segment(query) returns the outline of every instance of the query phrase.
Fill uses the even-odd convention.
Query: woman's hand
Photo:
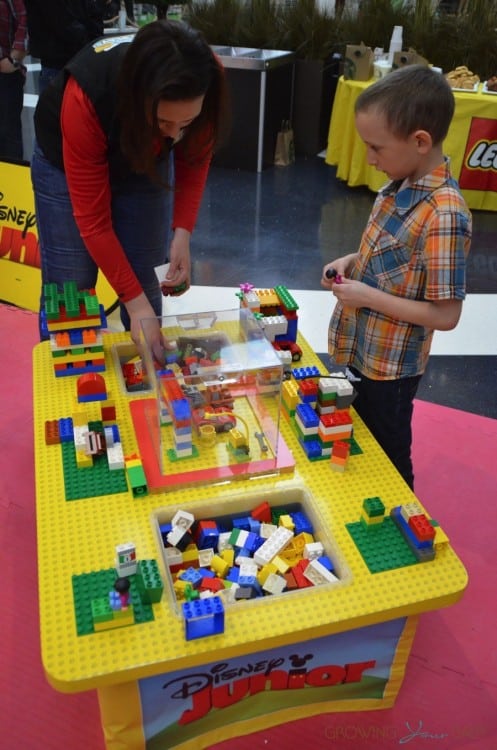
[[[180,228],[176,228],[171,243],[169,251],[169,269],[164,281],[166,286],[175,287],[179,286],[184,283],[185,287],[184,292],[190,287],[191,270],[190,247],[190,232],[185,229]]]
[[[139,352],[143,361],[145,345],[150,349],[156,362],[160,367],[164,367],[165,355],[165,342],[160,327],[160,323],[153,309],[144,293],[126,303],[126,308],[130,318],[130,329],[131,337]]]

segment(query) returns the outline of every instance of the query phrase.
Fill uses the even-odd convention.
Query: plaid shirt
[[[445,300],[465,298],[466,259],[471,243],[471,215],[455,181],[451,176],[447,158],[442,165],[412,185],[402,190],[399,182],[389,182],[378,194],[362,238],[358,257],[350,277],[390,294],[414,300]],[[390,380],[422,374],[426,367],[434,330],[392,318],[367,308],[348,309],[337,303],[329,326],[329,351],[336,363],[353,366],[369,379]]]
[[[15,50],[24,53],[18,57],[22,59],[27,49],[27,27],[26,12],[23,0],[0,0],[0,59],[9,56]],[[14,11],[15,17],[12,16],[11,7]]]

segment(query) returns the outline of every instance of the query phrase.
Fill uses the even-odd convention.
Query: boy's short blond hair
[[[430,134],[434,145],[441,143],[446,136],[454,113],[455,103],[452,89],[442,74],[425,65],[410,65],[394,71],[367,88],[360,94],[355,103],[355,114],[373,108],[384,115],[389,129],[396,137],[405,138],[417,130],[425,130]]]

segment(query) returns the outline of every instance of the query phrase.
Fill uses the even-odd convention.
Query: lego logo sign
[[[467,140],[463,163],[459,178],[460,189],[487,191],[497,191],[497,120],[486,118],[473,117]]]

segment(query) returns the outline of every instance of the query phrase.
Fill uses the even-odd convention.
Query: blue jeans
[[[25,77],[21,69],[10,73],[0,73],[0,159],[22,161],[23,157],[22,122],[21,118],[23,106],[23,101]]]
[[[39,76],[38,85],[39,95],[41,95],[53,79],[59,74],[61,69],[55,68],[50,68],[42,65]]]
[[[157,316],[162,315],[162,295],[154,268],[166,262],[171,222],[171,209],[173,192],[153,183],[144,175],[135,175],[111,187],[111,209],[114,230],[139,281]],[[31,166],[40,251],[42,284],[56,283],[61,290],[64,281],[75,281],[79,290],[95,288],[98,268],[88,252],[75,222],[65,174],[47,161],[38,145],[35,145]],[[127,331],[130,324],[126,309],[121,304],[121,319]],[[171,155],[169,183],[172,184],[173,160]]]
[[[388,381],[384,380],[372,380],[364,376],[354,368],[350,368],[354,375],[360,378],[360,382],[353,383],[358,395],[354,401],[353,406],[372,434],[404,479],[412,490],[414,485],[414,479],[411,455],[412,434],[411,425],[413,410],[413,403],[421,377],[417,376]]]

